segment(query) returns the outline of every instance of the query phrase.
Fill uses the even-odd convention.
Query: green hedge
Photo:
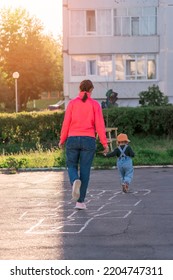
[[[0,114],[0,152],[2,153],[4,150],[8,152],[16,152],[22,148],[25,150],[33,148],[34,149],[38,149],[39,145],[44,147],[50,148],[53,142],[58,141],[59,134],[60,132],[64,114],[63,112],[43,112],[39,113],[34,112],[28,113]]]
[[[43,112],[21,113],[5,114],[7,113],[0,114],[0,153],[15,153],[24,150],[26,151],[32,149],[37,150],[42,149],[49,149],[55,145],[56,147],[58,140],[64,116],[64,111],[58,112]],[[117,107],[103,110],[106,125],[110,127],[118,127],[118,133],[123,132],[127,133],[129,136],[134,135],[146,135],[167,136],[171,138],[173,135],[173,106],[166,106],[164,107],[138,107],[134,108],[130,107],[125,108],[123,107]]]
[[[154,135],[163,136],[163,135],[171,137],[173,136],[173,106],[166,106],[164,107],[138,107],[134,108],[130,107],[125,108],[121,107],[122,108],[116,108],[108,109],[104,110],[104,115],[107,126],[112,127],[118,127],[118,132],[125,132],[131,135],[141,134],[148,135]]]

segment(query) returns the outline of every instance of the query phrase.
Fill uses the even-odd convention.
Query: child
[[[115,151],[105,154],[104,154],[107,158],[116,156],[118,158],[117,161],[117,166],[121,181],[121,184],[123,192],[127,193],[130,184],[133,178],[133,166],[132,157],[134,157],[134,153],[132,149],[128,144],[130,141],[127,136],[127,135],[122,133],[117,136],[118,147],[113,150]]]

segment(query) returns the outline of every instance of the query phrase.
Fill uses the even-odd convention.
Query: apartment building
[[[106,99],[106,92],[110,89],[118,93],[118,106],[139,106],[139,92],[147,89],[154,84],[159,86],[160,90],[164,92],[168,97],[170,103],[173,103],[173,35],[172,31],[173,23],[173,0],[72,0],[63,0],[63,47],[64,69],[64,94],[66,103],[77,95],[80,81],[84,79],[91,79],[94,84],[93,98],[97,99],[100,102]]]

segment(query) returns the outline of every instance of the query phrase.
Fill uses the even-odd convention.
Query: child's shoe
[[[126,191],[125,192],[127,193],[129,188],[128,184],[126,182],[125,187]]]
[[[122,183],[122,191],[126,193],[128,192],[128,184],[124,183]]]

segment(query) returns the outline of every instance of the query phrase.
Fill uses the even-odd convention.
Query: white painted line
[[[41,225],[41,223],[46,219],[44,218],[42,219],[38,222],[38,223],[31,227],[29,227],[31,228],[24,233],[28,233],[32,232],[33,229]]]
[[[99,196],[105,193],[107,191],[104,190],[102,191],[101,192],[97,194]]]
[[[150,194],[151,192],[151,190],[147,189],[145,189],[143,190],[147,192],[144,194],[144,196]]]
[[[104,208],[106,206],[104,205],[108,205],[106,204],[102,205],[101,207],[94,211],[94,212],[98,212]]]
[[[108,211],[110,212],[100,213],[93,216],[95,217],[93,218],[102,216],[112,213],[112,211]]]
[[[135,208],[142,200],[140,200],[134,204]]]
[[[29,212],[27,211],[23,213],[19,218],[19,220],[23,220],[21,219]]]
[[[67,219],[70,218],[68,219],[72,219],[72,218],[76,213],[78,211],[76,211],[72,212],[68,217],[67,215]]]
[[[132,212],[131,210],[129,211],[128,212],[123,218],[124,218],[124,219],[128,217]]]
[[[85,229],[87,226],[94,218],[93,217],[89,219],[79,231],[78,233],[81,233],[84,229],[85,231]]]
[[[35,222],[33,214],[39,215],[40,214],[42,218],[35,224],[31,227],[24,233],[37,234],[58,234],[62,233],[67,234],[78,234],[84,231],[93,219],[99,219],[99,217],[103,217],[103,219],[107,218],[111,219],[113,215],[115,219],[126,219],[134,210],[128,210],[139,205],[142,201],[142,199],[135,202],[137,200],[137,195],[141,199],[141,196],[145,196],[151,192],[149,189],[143,189],[138,191],[134,191],[133,194],[137,194],[135,197],[135,201],[124,200],[117,200],[121,197],[122,191],[119,190],[114,192],[110,190],[104,190],[97,192],[89,192],[90,199],[86,201],[87,206],[95,206],[90,208],[86,212],[69,209],[69,207],[74,201],[53,201],[55,207],[49,209],[49,205],[46,200],[38,203],[37,208],[30,212],[25,212],[21,215],[19,219],[21,219],[27,215],[26,219]],[[99,205],[91,204],[101,200],[102,196],[104,199],[104,204]],[[112,208],[114,198],[116,203],[115,208],[120,210],[113,210]],[[52,224],[48,224],[49,219],[51,219]],[[118,196],[120,193],[120,197]],[[45,207],[38,207],[43,206]]]
[[[120,193],[121,193],[121,191],[117,191],[119,192],[114,193],[114,195],[107,200],[112,200],[114,198]]]

